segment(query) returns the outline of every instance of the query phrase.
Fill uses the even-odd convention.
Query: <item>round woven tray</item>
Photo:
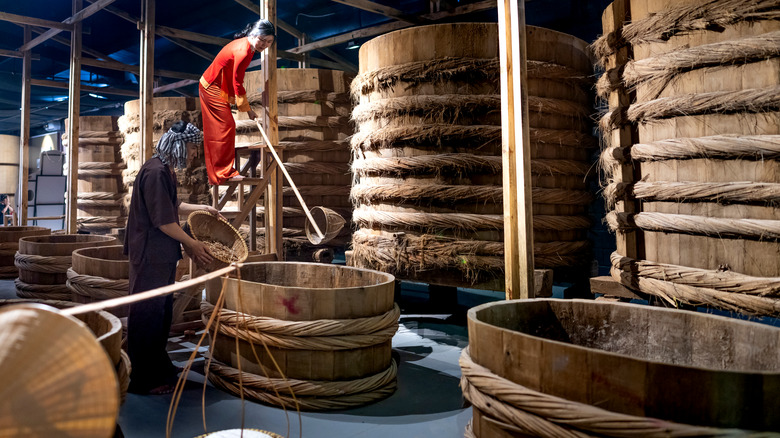
[[[209,272],[223,268],[234,262],[243,262],[248,257],[248,248],[242,237],[234,227],[226,221],[207,212],[203,211],[195,211],[189,215],[187,222],[194,238],[199,241],[208,242],[218,242],[224,245],[231,250],[232,257],[226,255],[212,253],[213,261],[208,265],[202,267]]]

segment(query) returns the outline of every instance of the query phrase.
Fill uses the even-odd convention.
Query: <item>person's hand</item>
[[[249,117],[251,120],[255,120],[257,117],[257,115],[251,108],[247,113]]]
[[[212,206],[206,205],[204,205],[204,210],[211,214],[211,215],[219,217],[220,219],[227,220],[219,211]]]
[[[202,266],[207,266],[213,259],[211,255],[208,250],[208,246],[204,242],[198,241],[193,239],[192,241],[186,249],[189,256],[197,265]]]

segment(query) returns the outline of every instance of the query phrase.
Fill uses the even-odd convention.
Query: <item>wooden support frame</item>
[[[30,126],[31,85],[30,81],[31,77],[31,52],[28,50],[23,52],[22,71],[21,119],[20,136],[20,146],[19,177],[17,195],[15,198],[17,209],[17,226],[26,226],[28,215],[28,194],[29,160]],[[31,29],[29,25],[25,25],[23,31],[25,44],[31,40]]]
[[[65,31],[71,31],[74,25],[67,23],[54,21],[19,15],[5,12],[0,12],[0,21],[6,21],[18,24],[25,25],[41,26],[53,29],[59,29]],[[29,41],[24,41],[25,46]]]
[[[80,85],[79,91],[85,91],[103,94],[122,95],[120,96],[138,97],[138,93],[132,90],[128,90],[111,88],[101,88],[84,85]],[[70,87],[69,82],[38,79],[31,79],[31,85],[38,86],[62,89],[69,89]]]
[[[533,220],[532,207],[528,113],[528,103],[526,59],[526,37],[524,0],[498,0],[499,15],[498,27],[501,73],[501,96],[504,230],[505,276],[506,299],[534,298]]]
[[[65,228],[70,235],[77,232],[77,206],[79,143],[80,127],[79,119],[80,115],[81,71],[81,54],[82,32],[81,22],[77,20],[74,24],[71,34],[71,55],[69,73],[68,129],[67,130],[69,143],[67,157],[68,168]],[[82,8],[82,0],[72,0],[72,8],[74,15]]]
[[[367,0],[331,0],[334,2],[342,4],[387,17],[412,24],[422,24],[426,21],[416,17],[406,16],[403,12],[397,9],[377,3]]]
[[[0,49],[0,56],[4,57],[19,58],[24,58],[24,52],[17,51],[11,50]],[[40,55],[31,55],[31,59],[34,60],[40,60]]]
[[[143,21],[140,26],[141,34],[139,95],[140,99],[140,130],[141,134],[140,159],[142,164],[151,158],[153,150],[153,103],[154,81],[154,51],[155,29],[155,0],[143,0]]]

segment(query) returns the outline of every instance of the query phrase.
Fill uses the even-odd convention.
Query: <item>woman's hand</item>
[[[203,205],[203,210],[214,216],[216,216],[224,220],[228,220],[223,216],[222,216],[220,212],[215,208],[211,206],[207,205]]]
[[[208,246],[203,242],[192,239],[189,243],[190,244],[184,247],[188,254],[197,265],[204,267],[208,265],[213,259],[208,250]]]
[[[247,113],[249,117],[251,120],[255,120],[257,117],[257,115],[251,108]]]

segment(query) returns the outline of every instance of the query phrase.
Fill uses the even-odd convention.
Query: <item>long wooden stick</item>
[[[319,237],[323,240],[325,237],[314,220],[305,202],[299,192],[295,184],[286,169],[262,126],[259,121],[255,120],[260,132],[264,138],[267,145],[273,156],[293,190],[307,217],[312,224]]]
[[[123,297],[91,303],[61,310],[60,313],[68,315],[73,315],[131,304],[140,301],[170,294],[176,291],[188,288],[195,285],[203,283],[211,279],[216,278],[233,271],[241,266],[237,264],[232,265],[205,275],[200,276],[190,280],[182,282]]]

